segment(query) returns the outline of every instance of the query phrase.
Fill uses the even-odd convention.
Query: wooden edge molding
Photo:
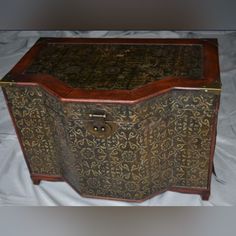
[[[219,94],[221,90],[220,75],[217,43],[217,39],[147,39],[105,38],[40,38],[35,44],[22,58],[10,72],[0,82],[0,86],[9,86],[13,85],[26,86],[39,86],[46,90],[50,93],[57,97],[62,101],[69,102],[85,102],[133,104],[161,94],[173,89],[193,89],[202,90]],[[77,88],[71,88],[55,77],[48,74],[36,74],[34,75],[24,74],[25,69],[31,64],[34,58],[40,51],[44,47],[52,43],[69,43],[94,44],[98,43],[117,44],[171,44],[186,45],[199,44],[203,45],[204,51],[204,67],[203,78],[199,80],[194,80],[190,78],[172,77],[168,77],[164,78],[160,81],[155,81],[138,88],[131,90],[89,90]]]

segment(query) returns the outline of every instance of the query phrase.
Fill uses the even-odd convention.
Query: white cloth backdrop
[[[114,201],[90,199],[81,197],[66,183],[62,182],[52,182],[42,181],[40,185],[35,187],[32,183],[10,118],[2,92],[0,89],[0,205],[45,205],[56,206],[60,205],[83,206],[107,205],[112,206],[203,206],[226,205],[236,205],[236,32],[223,31],[217,32],[156,31],[54,31],[0,31],[0,80],[32,46],[39,37],[109,37],[170,38],[190,38],[211,37],[218,38],[219,43],[220,63],[222,86],[221,102],[218,120],[218,127],[217,140],[214,161],[219,182],[213,175],[211,189],[211,195],[209,201],[202,201],[199,195],[174,193],[169,191],[155,197],[142,203],[130,203]]]

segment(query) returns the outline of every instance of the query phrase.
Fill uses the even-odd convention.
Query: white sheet
[[[116,201],[100,200],[84,198],[80,197],[67,183],[61,182],[54,183],[43,181],[38,187],[32,184],[11,120],[6,107],[2,92],[0,90],[0,198],[0,205],[45,205],[56,206],[60,205],[87,206],[103,205],[116,206],[184,206],[203,206],[226,205],[236,205],[236,96],[236,32],[190,32],[158,31],[53,31],[49,32],[45,31],[2,31],[0,34],[0,79],[8,72],[34,43],[38,38],[43,36],[64,37],[134,37],[151,38],[155,37],[160,38],[188,38],[211,37],[218,38],[219,44],[221,77],[223,90],[222,91],[220,108],[218,122],[218,130],[215,154],[214,160],[216,172],[219,179],[224,183],[217,182],[215,177],[212,178],[211,191],[211,195],[209,201],[202,201],[199,195],[174,193],[169,191],[155,197],[142,203],[128,203]]]

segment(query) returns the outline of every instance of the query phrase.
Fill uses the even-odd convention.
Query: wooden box
[[[81,196],[130,201],[142,201],[167,190],[188,193],[200,194],[205,201],[209,198],[216,133],[216,128],[221,86],[219,68],[217,39],[86,39],[64,38],[41,38],[3,79],[1,84],[33,182],[38,185],[41,180],[56,181],[66,180]]]

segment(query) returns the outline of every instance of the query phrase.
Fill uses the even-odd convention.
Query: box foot
[[[202,200],[207,201],[209,200],[210,195],[210,191],[206,191],[208,192],[203,192],[201,195]]]
[[[34,185],[39,185],[41,181],[42,180],[38,179],[32,178],[32,181]]]

